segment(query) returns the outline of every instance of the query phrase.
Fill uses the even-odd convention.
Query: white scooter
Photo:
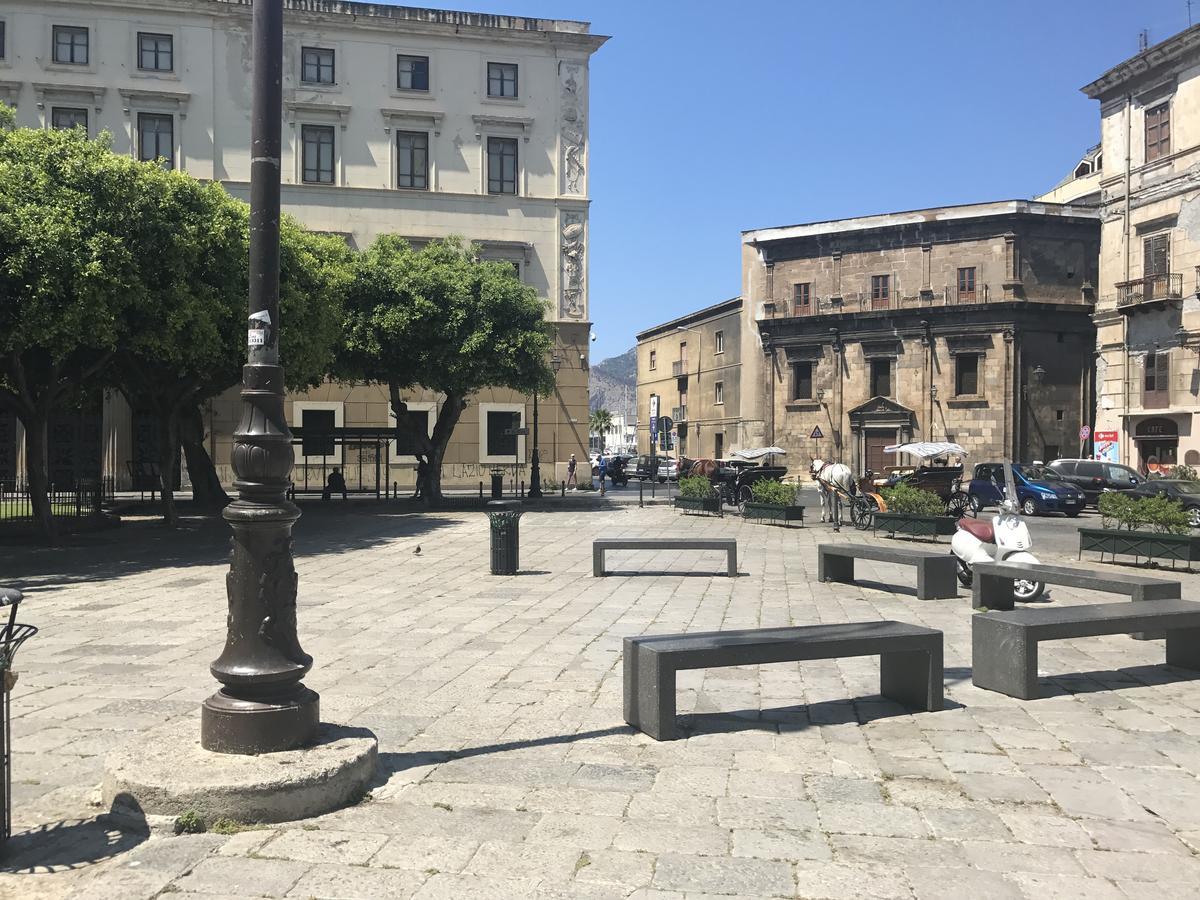
[[[1028,550],[1032,545],[1031,535],[1026,524],[1017,513],[1019,506],[1010,464],[1005,462],[1006,489],[1005,498],[1000,505],[1000,512],[990,522],[966,517],[959,519],[950,545],[958,566],[957,576],[963,587],[971,587],[973,579],[972,565],[982,562],[1007,562],[1017,564],[1038,564],[1038,559]],[[1021,579],[1014,581],[1014,598],[1023,602],[1035,601],[1043,594],[1045,586],[1042,582]]]

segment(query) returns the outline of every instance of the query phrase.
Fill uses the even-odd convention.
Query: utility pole
[[[297,577],[293,563],[292,527],[301,512],[286,496],[295,459],[284,409],[284,374],[279,357],[280,318],[279,297],[281,131],[283,47],[283,0],[255,0],[253,7],[248,363],[243,369],[242,411],[231,459],[240,496],[222,514],[233,530],[231,567],[227,580],[228,602],[227,635],[224,650],[209,670],[223,686],[202,704],[201,746],[213,752],[248,755],[294,749],[313,742],[319,722],[319,696],[301,683],[314,661],[299,646],[296,616]]]

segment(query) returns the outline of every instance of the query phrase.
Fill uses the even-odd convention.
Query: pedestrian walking
[[[607,457],[601,456],[598,462],[598,471],[601,491],[603,492],[605,485],[605,480],[607,475],[608,465],[608,461]]]
[[[567,466],[567,479],[566,484],[569,489],[573,491],[577,489],[576,471],[577,465],[575,454],[571,454]]]
[[[427,484],[429,473],[429,467],[427,459],[424,455],[418,453],[417,457],[416,482],[415,489],[412,499],[419,500],[424,498],[427,488]]]

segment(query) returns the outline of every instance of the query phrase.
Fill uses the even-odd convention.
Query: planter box
[[[757,519],[784,522],[799,521],[803,524],[805,507],[800,505],[786,505],[751,502],[744,503],[743,514],[744,519]]]
[[[940,535],[950,536],[955,532],[955,518],[948,516],[930,516],[895,513],[884,513],[876,512],[873,517],[873,531],[884,530],[894,537],[897,533],[914,537],[936,537]]]
[[[1103,554],[1125,555],[1190,563],[1200,561],[1200,536],[1189,534],[1180,535],[1128,530],[1079,528],[1080,542],[1079,555],[1086,551],[1097,551]]]
[[[685,512],[699,512],[720,514],[721,510],[721,499],[715,496],[706,498],[691,498],[677,497],[674,501],[675,508]]]

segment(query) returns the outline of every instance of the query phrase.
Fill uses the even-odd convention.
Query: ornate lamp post
[[[541,486],[539,433],[539,409],[538,404],[539,394],[535,391],[533,402],[533,448],[531,462],[531,475],[528,496],[534,499],[543,498]],[[551,366],[554,373],[556,382],[558,373],[561,367],[561,359],[555,352],[551,360]]]
[[[300,681],[312,666],[312,658],[300,648],[296,620],[297,577],[293,565],[291,532],[300,512],[286,497],[294,456],[284,410],[284,374],[279,362],[279,240],[283,25],[282,0],[257,0],[253,5],[253,64],[248,361],[243,370],[242,415],[236,432],[232,460],[239,497],[223,513],[233,530],[231,567],[227,579],[228,603],[227,636],[224,650],[210,670],[222,687],[202,704],[201,743],[206,750],[235,754],[257,754],[297,748],[314,740],[319,720],[319,697]]]

